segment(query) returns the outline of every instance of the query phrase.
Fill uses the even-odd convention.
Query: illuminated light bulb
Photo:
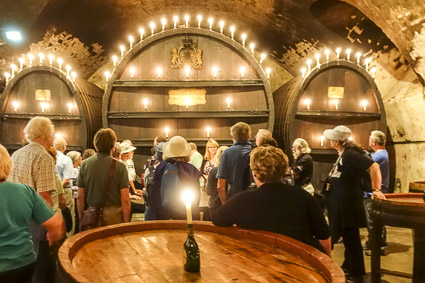
[[[15,64],[11,64],[11,68],[12,72],[11,77],[13,78],[15,74],[15,69],[16,71],[17,67]]]
[[[311,65],[312,61],[313,60],[309,59],[307,60],[308,72],[309,74],[311,70]]]
[[[357,64],[360,65],[360,58],[362,53],[361,52],[357,52],[356,54]]]
[[[234,36],[235,28],[233,25],[230,27],[231,36],[232,40],[234,40]]]
[[[109,71],[105,71],[105,74],[104,72],[106,82],[108,82],[111,74],[110,73]]]
[[[32,66],[32,62],[34,58],[34,55],[30,54],[28,55],[29,61],[29,66],[31,67]]]
[[[157,73],[158,79],[161,79],[162,75],[162,68],[161,67],[157,67]]]
[[[315,55],[316,61],[316,65],[319,69],[320,68],[320,64],[321,66],[320,61],[320,54],[318,53],[316,54]]]
[[[310,110],[311,99],[305,99],[304,102],[305,106],[306,104],[307,110]]]
[[[231,104],[231,99],[229,96],[226,100],[227,104],[227,108],[229,111]]]
[[[266,68],[265,72],[266,70],[266,73],[267,79],[271,79],[270,78],[271,69],[270,68]]]
[[[6,80],[6,84],[9,82],[10,74],[11,73],[5,72],[4,75]]]
[[[145,32],[144,28],[139,28],[140,40],[141,41],[143,41],[144,36]]]
[[[65,67],[67,72],[67,76],[71,75],[70,74],[70,70],[72,69],[70,65],[66,65]]]
[[[225,24],[223,20],[222,20],[219,22],[220,30],[221,35],[223,33],[224,25]]]
[[[68,103],[67,106],[68,106],[68,110],[69,114],[72,114],[73,104],[72,103]]]
[[[376,69],[374,66],[372,69],[371,67],[372,78],[375,78]]]
[[[245,44],[247,36],[244,32],[241,37],[242,39],[242,44],[244,48],[245,46]]]
[[[56,133],[55,136],[55,138],[63,138],[63,135],[60,133]]]
[[[367,109],[368,101],[367,100],[363,100],[361,103],[363,107],[363,110],[366,111]]]
[[[134,37],[131,35],[128,37],[130,45],[130,49],[132,49],[134,40]]]
[[[366,71],[368,71],[368,67],[371,60],[372,59],[369,58],[365,59],[365,67]]]
[[[18,109],[20,105],[19,106],[19,102],[15,101],[12,102],[12,103],[14,111],[15,112],[17,112],[17,108]]]
[[[164,130],[167,140],[169,136],[167,135],[169,135],[169,131],[170,131],[169,127],[165,127]]]
[[[213,26],[214,20],[211,16],[208,20],[209,26],[209,30],[213,30],[212,29]]]
[[[177,26],[178,20],[179,22],[179,17],[175,15],[174,17],[173,15],[174,28],[178,27]]]
[[[333,100],[334,105],[335,103],[335,110],[336,110],[340,109],[338,107],[339,101],[340,100],[337,99]]]
[[[302,69],[301,67],[302,78],[305,78],[305,75],[307,70],[304,66]]]
[[[54,59],[54,55],[52,54],[48,54],[49,62],[50,67],[52,67],[53,59]]]
[[[120,52],[122,58],[124,55],[125,48],[124,45],[120,45],[120,50],[121,54]]]
[[[63,59],[59,58],[57,60],[60,71],[62,66],[63,62]]]
[[[350,61],[351,50],[349,47],[347,50],[346,48],[347,61]]]
[[[17,60],[19,60],[20,66],[20,70],[24,69],[23,68],[23,65],[25,61],[25,59],[21,57]]]
[[[39,54],[38,52],[39,61],[41,65],[43,62],[43,60],[45,56],[44,54],[40,52]]]
[[[188,79],[190,74],[190,67],[189,66],[185,66],[184,68],[186,77],[186,79]]]
[[[167,21],[165,18],[162,18],[161,21],[162,27],[162,31],[166,30],[165,29],[165,28]]]
[[[201,27],[202,17],[203,19],[202,15],[198,15],[197,17],[198,21],[198,28],[200,28]]]
[[[207,126],[206,129],[207,138],[211,137],[210,136],[211,127]]]
[[[47,108],[47,103],[43,102],[40,103],[41,108],[41,112],[44,113],[46,108]]]
[[[341,52],[341,48],[337,48],[336,50],[337,56],[337,58],[338,60]]]
[[[320,139],[320,143],[323,148],[324,145],[325,137],[323,136],[321,136]]]
[[[118,59],[118,57],[114,55],[113,57],[112,55],[113,62],[113,66],[116,67]]]
[[[184,17],[185,21],[185,25],[187,29],[189,26],[189,22],[190,16],[186,14]]]
[[[249,48],[250,46],[251,52],[254,56],[255,44],[256,43],[250,43]]]
[[[134,79],[135,69],[134,67],[130,67],[130,78],[133,79]]]
[[[144,110],[147,111],[148,99],[144,98],[146,99],[143,99],[144,106]]]
[[[330,57],[330,50],[328,49],[325,50],[326,61],[328,62]]]
[[[216,79],[217,77],[218,67],[217,66],[213,66],[212,70],[213,72],[213,79]]]
[[[155,25],[155,23],[154,22],[150,22],[151,34],[152,35],[154,35]]]
[[[76,72],[71,72],[72,81],[75,82],[75,79],[77,75]]]
[[[240,73],[241,79],[244,79],[245,72],[246,70],[244,66],[240,67]]]
[[[258,63],[262,64],[262,62],[266,59],[267,55],[264,53],[262,53],[260,58],[260,62]]]
[[[349,141],[353,141],[353,137],[351,135],[348,139]]]
[[[186,109],[188,109],[190,104],[191,104],[191,101],[189,97],[186,97],[185,99]]]

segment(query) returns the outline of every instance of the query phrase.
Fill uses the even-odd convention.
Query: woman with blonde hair
[[[209,206],[210,216],[214,213],[217,208],[221,206],[221,201],[218,195],[217,184],[218,180],[216,176],[218,171],[218,167],[220,162],[220,159],[223,153],[228,147],[226,146],[222,146],[220,147],[219,147],[215,156],[216,161],[213,165],[213,167],[209,173],[208,177],[207,188],[207,194],[210,195],[209,202]]]
[[[203,175],[206,181],[207,180],[210,172],[216,166],[217,160],[217,151],[219,147],[219,144],[213,139],[209,139],[206,145],[206,151],[204,157],[204,164],[202,170]]]

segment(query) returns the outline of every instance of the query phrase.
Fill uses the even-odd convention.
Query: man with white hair
[[[53,140],[53,145],[57,151],[57,160],[55,168],[56,172],[60,177],[62,181],[62,186],[65,188],[71,188],[70,179],[74,177],[73,170],[73,163],[70,157],[67,156],[63,153],[65,152],[67,147],[67,143],[65,139],[62,137],[58,137]]]
[[[53,143],[54,133],[54,127],[50,119],[43,117],[34,117],[28,123],[24,129],[25,138],[30,143],[12,154],[13,168],[8,180],[12,182],[26,184],[35,190],[46,202],[51,207],[54,205],[53,201],[57,202],[56,179],[54,161],[47,151]],[[54,258],[50,255],[51,250],[49,247],[49,243],[46,238],[46,231],[44,227],[40,225],[31,225],[32,237],[37,258],[36,266],[33,275],[33,282],[51,282],[54,280],[55,270]],[[56,202],[55,206],[59,205]]]
[[[314,188],[311,183],[313,172],[313,160],[310,154],[311,150],[308,145],[307,141],[301,138],[294,139],[292,146],[292,151],[294,159],[294,162],[292,166],[291,171],[295,181],[295,185],[299,186],[308,192],[312,195],[314,195]]]

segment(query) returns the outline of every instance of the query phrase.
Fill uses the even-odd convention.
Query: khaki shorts
[[[109,207],[104,207],[103,212],[103,226],[117,224],[125,222],[123,220],[122,210],[120,206],[107,206]]]

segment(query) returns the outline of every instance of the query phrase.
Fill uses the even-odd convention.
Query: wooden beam
[[[188,80],[117,80],[113,83],[113,87],[178,87],[182,88],[197,87],[246,87],[257,86],[264,87],[263,81],[258,79],[230,80],[194,80],[190,79]]]
[[[365,112],[343,111],[321,111],[314,110],[310,111],[297,111],[295,114],[296,118],[312,118],[310,117],[319,118],[374,118],[379,119],[382,115],[379,113]]]
[[[108,119],[132,119],[165,118],[228,118],[251,117],[269,117],[269,110],[258,110],[238,111],[234,111],[231,110],[227,111],[155,111],[133,112],[108,112]]]
[[[37,116],[47,117],[48,118],[52,120],[82,120],[81,116],[77,115],[61,114],[46,114],[44,113],[40,114],[32,113],[26,114],[6,113],[2,113],[0,116],[3,119],[18,119],[29,120]]]

